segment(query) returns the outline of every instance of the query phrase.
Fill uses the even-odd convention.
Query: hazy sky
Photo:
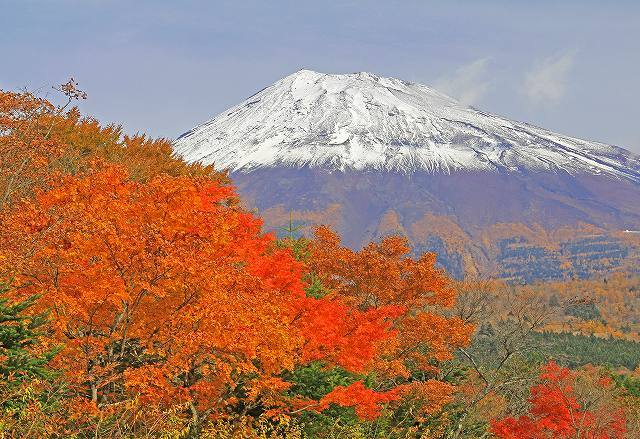
[[[80,108],[102,121],[123,123],[128,132],[143,131],[152,135],[173,138],[231,106],[278,79],[303,67],[330,73],[367,71],[431,85],[469,104],[514,119],[530,122],[565,134],[619,145],[640,153],[640,0],[618,1],[567,0],[369,1],[275,1],[232,1],[0,0],[0,89],[25,87],[44,91],[73,75],[90,97]]]

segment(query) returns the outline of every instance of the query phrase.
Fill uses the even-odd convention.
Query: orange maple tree
[[[400,237],[388,237],[377,243],[371,243],[358,252],[342,246],[338,235],[326,227],[321,227],[316,230],[311,246],[308,269],[317,276],[328,293],[324,299],[338,301],[364,314],[385,316],[391,332],[378,339],[369,336],[375,347],[375,355],[359,355],[362,369],[375,374],[378,378],[377,388],[383,401],[390,395],[396,400],[401,396],[420,401],[421,409],[425,414],[434,413],[451,400],[454,388],[438,378],[438,363],[452,358],[455,348],[468,344],[474,327],[455,317],[447,317],[445,311],[455,303],[455,293],[444,271],[435,267],[435,254],[425,254],[417,259],[411,258],[407,240]],[[353,383],[352,392],[362,392],[361,383]],[[331,399],[337,403],[343,395],[341,391]],[[353,400],[343,397],[344,405],[353,405]],[[346,349],[358,351],[358,345],[349,345]],[[374,412],[369,408],[364,410],[370,414]],[[375,402],[376,398],[363,399]]]
[[[0,213],[5,206],[10,205],[15,193],[21,195],[40,183],[49,171],[46,165],[52,160],[57,159],[60,155],[60,149],[56,143],[51,137],[51,116],[56,113],[56,107],[46,100],[27,93],[4,92],[0,91]]]
[[[150,404],[187,403],[195,420],[236,410],[285,407],[284,391],[290,385],[281,378],[283,371],[320,359],[353,372],[367,372],[379,355],[378,347],[396,336],[391,322],[404,308],[393,305],[361,310],[333,297],[317,298],[305,295],[303,277],[304,265],[295,260],[288,249],[276,249],[273,236],[261,234],[261,221],[238,207],[232,189],[206,178],[158,176],[147,182],[132,181],[123,167],[103,166],[100,171],[84,176],[65,176],[55,189],[37,193],[33,200],[24,199],[3,222],[0,267],[5,278],[12,277],[17,295],[41,294],[40,307],[52,309],[54,336],[51,343],[64,343],[64,349],[57,358],[78,396],[103,410],[137,394]],[[380,401],[391,398],[387,392],[376,397]]]
[[[57,340],[66,342],[59,359],[72,378],[79,392],[97,404],[106,405],[118,401],[118,394],[132,389],[152,401],[187,400],[202,406],[202,410],[220,410],[240,387],[254,399],[279,386],[277,374],[293,365],[303,338],[290,328],[304,305],[300,267],[286,251],[267,251],[272,238],[260,234],[260,220],[228,204],[233,190],[204,179],[159,177],[147,184],[130,181],[122,168],[111,167],[85,178],[68,177],[54,190],[38,194],[35,202],[25,201],[6,222],[5,248],[14,251],[10,266],[20,293],[41,293],[43,306],[52,307]]]
[[[47,99],[29,92],[0,91],[0,213],[24,196],[32,196],[34,188],[48,188],[61,175],[88,173],[106,163],[120,164],[128,169],[131,178],[141,181],[147,181],[159,174],[205,176],[213,180],[226,182],[226,175],[214,171],[213,167],[187,163],[173,156],[170,141],[163,139],[151,139],[143,135],[125,136],[120,126],[114,125],[101,126],[98,121],[90,117],[82,117],[77,107],[71,106],[75,101],[86,99],[86,94],[78,89],[78,84],[72,79],[67,83],[55,88],[63,100],[58,106]]]
[[[598,375],[594,369],[586,372],[597,379],[596,388],[587,393],[578,391],[579,382],[577,373],[560,366],[554,362],[550,362],[544,366],[540,376],[541,383],[532,387],[529,414],[517,418],[509,417],[493,422],[491,431],[498,437],[508,439],[580,438],[595,439],[622,439],[627,437],[625,416],[622,410],[607,402],[604,397],[607,390],[612,387],[612,379]]]

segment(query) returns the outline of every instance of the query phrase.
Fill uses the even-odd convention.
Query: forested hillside
[[[626,319],[636,312],[639,291],[635,277],[618,278],[607,288],[589,290],[595,284],[575,283],[517,287],[493,281],[454,280],[437,266],[435,253],[414,254],[406,237],[388,236],[354,251],[342,244],[339,234],[327,227],[317,227],[311,237],[302,237],[293,220],[280,236],[264,233],[260,217],[244,209],[228,176],[206,166],[188,164],[172,155],[169,141],[124,134],[122,128],[81,115],[74,103],[87,97],[73,80],[57,88],[56,103],[27,92],[0,91],[0,432],[7,437],[403,438],[544,437],[628,438],[640,436],[638,349],[638,322]]]

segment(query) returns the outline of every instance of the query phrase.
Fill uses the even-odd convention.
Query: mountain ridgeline
[[[389,234],[405,234],[416,252],[437,251],[440,263],[458,278],[466,274],[501,277],[516,282],[586,277],[640,266],[640,186],[640,157],[622,148],[560,135],[528,124],[512,121],[462,104],[426,86],[364,73],[334,75],[302,70],[280,80],[227,111],[185,133],[174,142],[174,151],[188,161],[214,165],[218,169],[227,169],[247,205],[258,209],[268,228],[274,229],[288,223],[290,212],[303,225],[329,224],[341,233],[346,244],[354,248]]]

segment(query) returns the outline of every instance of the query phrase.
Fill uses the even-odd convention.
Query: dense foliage
[[[407,240],[391,236],[355,252],[341,245],[339,236],[326,227],[318,228],[313,237],[298,237],[292,224],[283,240],[262,232],[262,220],[242,208],[226,176],[206,167],[186,164],[172,155],[168,141],[124,136],[119,126],[103,126],[69,106],[85,96],[73,81],[59,87],[65,100],[60,106],[28,93],[0,92],[0,375],[0,432],[7,437],[451,437],[486,437],[490,432],[507,437],[523,425],[536,424],[548,408],[557,408],[558,385],[572,408],[581,409],[592,431],[597,419],[566,382],[584,375],[549,364],[538,378],[538,363],[561,353],[557,347],[541,357],[530,355],[543,331],[552,310],[563,307],[516,294],[506,300],[491,283],[454,283],[436,265],[435,254],[411,257]],[[599,390],[607,404],[597,410],[613,417],[597,437],[615,437],[620,431],[631,431],[635,414],[623,408],[638,398],[635,378],[628,371],[585,388]],[[593,316],[593,308],[569,313],[582,319]],[[634,365],[622,357],[615,365]],[[611,346],[623,353],[628,345]]]
[[[617,338],[602,338],[592,335],[588,336],[579,334],[547,332],[533,334],[533,342],[540,346],[539,354],[556,359],[561,364],[571,368],[575,368],[589,364],[595,364],[615,368],[623,367],[629,370],[634,370],[640,367],[640,343]]]
[[[608,397],[606,390],[612,386],[612,380],[605,376],[600,376],[596,373],[579,375],[559,366],[553,361],[544,366],[540,376],[540,382],[531,388],[530,407],[528,413],[517,418],[509,417],[493,423],[492,430],[499,438],[513,438],[532,439],[553,437],[554,438],[611,438],[622,439],[627,437],[626,421],[624,411],[615,407]]]

